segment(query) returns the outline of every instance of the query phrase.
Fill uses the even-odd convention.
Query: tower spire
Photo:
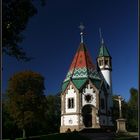
[[[102,36],[101,28],[99,28],[99,31],[101,44],[104,44],[104,40]]]
[[[84,39],[83,38],[84,34],[83,31],[85,27],[82,23],[81,23],[79,27],[81,32],[80,33],[81,43],[83,43]]]

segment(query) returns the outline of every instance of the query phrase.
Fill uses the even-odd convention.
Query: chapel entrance
[[[92,127],[92,106],[90,105],[85,105],[82,110],[83,122],[86,128],[87,127]]]

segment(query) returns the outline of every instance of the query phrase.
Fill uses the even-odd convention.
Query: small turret
[[[107,105],[106,103],[107,109],[107,113],[108,113],[111,115],[107,117],[107,120],[110,125],[114,125],[113,124],[111,120],[112,112],[113,105],[112,98],[112,73],[111,75],[112,69],[112,58],[104,42],[103,38],[101,38],[101,40],[99,52],[97,59],[98,71],[99,71],[101,75],[104,80],[104,84],[105,84],[107,90],[105,92],[107,96],[106,99],[107,97]]]
[[[105,69],[112,70],[112,66],[111,61],[112,57],[110,56],[109,52],[106,47],[104,42],[102,38],[102,41],[100,47],[99,53],[97,61],[98,61],[98,65],[100,68],[101,69]]]
[[[102,39],[101,41],[99,53],[97,59],[97,63],[98,67],[102,74],[108,85],[111,86],[111,81],[112,83],[111,78],[112,64],[111,59],[112,61],[112,57],[111,57],[109,52],[105,45],[103,38]]]

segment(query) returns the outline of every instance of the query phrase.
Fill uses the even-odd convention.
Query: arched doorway
[[[85,105],[82,109],[83,122],[86,128],[87,127],[92,127],[92,106],[90,105]]]

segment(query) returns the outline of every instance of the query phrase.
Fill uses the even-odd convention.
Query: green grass
[[[127,136],[123,136],[121,137],[117,137],[113,140],[138,140],[138,138],[134,137]]]
[[[113,139],[116,140],[138,140],[138,133],[136,132],[127,132],[126,134],[122,135],[118,135]]]

